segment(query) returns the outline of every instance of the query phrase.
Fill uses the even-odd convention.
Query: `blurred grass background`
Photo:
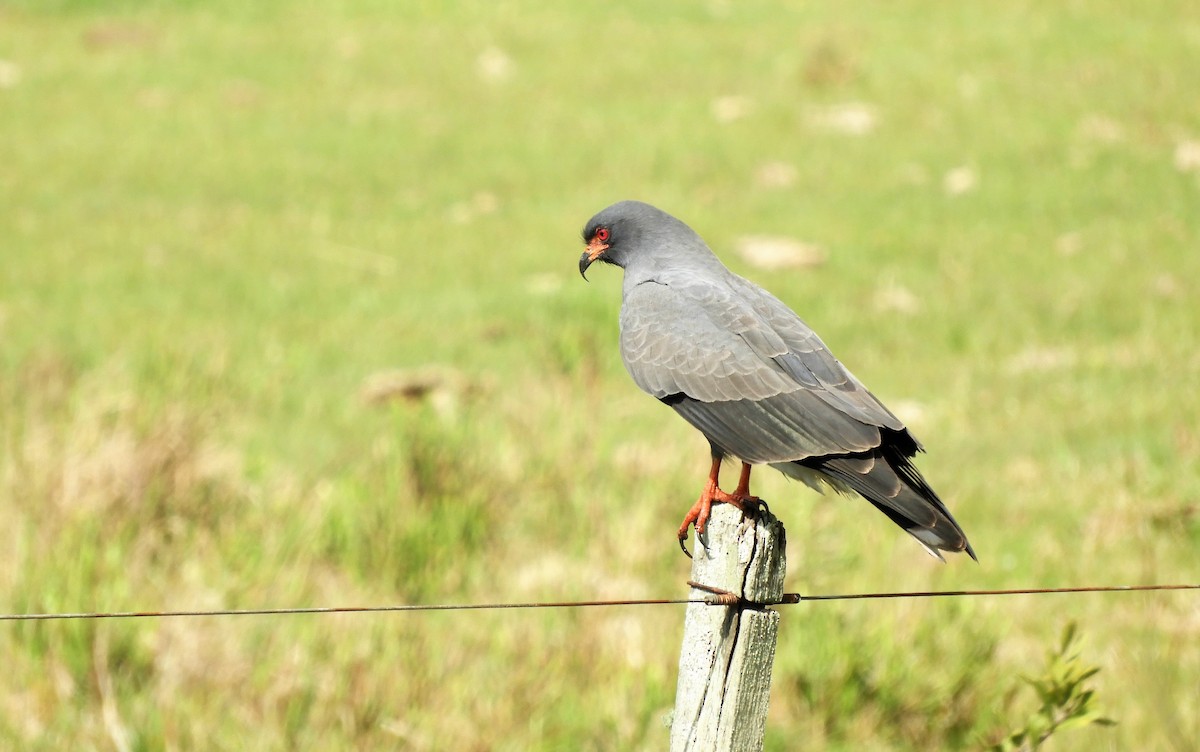
[[[864,382],[905,417],[930,451],[920,464],[968,532],[981,559],[940,565],[863,502],[824,497],[764,473],[757,487],[790,529],[790,590],[820,592],[1195,581],[1200,562],[1200,305],[1200,7],[1186,2],[787,4],[769,2],[635,3],[123,2],[9,0],[0,6],[0,264],[1,611],[293,606],[679,596],[689,570],[672,537],[708,463],[704,440],[628,382],[615,347],[620,274],[600,268],[587,286],[575,275],[583,221],[615,199],[643,198],[690,222],[730,265],[792,303]],[[666,609],[8,624],[1,629],[0,740],[22,749],[664,749],[683,610]],[[1057,749],[1192,749],[1199,735],[1200,607],[1189,595],[1123,595],[814,605],[784,612],[767,740],[769,749],[972,749],[1000,738],[1032,704],[1020,686],[1069,619],[1080,622],[1103,710],[1121,725],[1056,738]],[[734,252],[752,235],[791,237],[826,253],[815,268],[764,271]]]

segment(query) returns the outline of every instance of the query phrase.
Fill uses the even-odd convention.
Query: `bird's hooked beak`
[[[586,271],[595,260],[603,255],[605,251],[609,248],[608,244],[603,242],[594,237],[587,245],[586,249],[580,257],[579,266],[579,270],[586,282]]]

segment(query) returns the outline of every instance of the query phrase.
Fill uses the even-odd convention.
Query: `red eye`
[[[609,238],[610,234],[608,229],[602,227],[597,229],[594,235],[595,239],[601,242],[606,242]]]

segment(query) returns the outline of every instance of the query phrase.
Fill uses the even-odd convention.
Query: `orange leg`
[[[751,466],[743,461],[738,485],[732,494],[725,492],[719,488],[720,457],[714,457],[708,478],[698,500],[685,517],[678,531],[678,538],[682,550],[690,557],[685,544],[688,534],[688,530],[694,523],[698,539],[705,531],[711,512],[712,505],[718,503],[729,503],[745,513],[756,510],[761,501],[749,493]]]

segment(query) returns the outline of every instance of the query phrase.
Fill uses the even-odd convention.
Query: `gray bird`
[[[659,209],[637,201],[621,201],[593,216],[582,233],[587,247],[578,264],[581,275],[597,260],[624,268],[623,299],[620,315],[620,352],[626,367],[638,387],[668,405],[707,437],[713,462],[702,492],[679,528],[678,537],[685,554],[688,529],[694,522],[698,538],[704,531],[713,503],[730,503],[749,513],[760,503],[749,491],[751,467],[766,464],[822,492],[826,485],[839,492],[860,494],[941,560],[941,551],[975,553],[953,517],[910,460],[922,447],[904,425],[833,356],[819,337],[794,312],[767,291],[728,270],[690,226]],[[721,461],[728,455],[742,461],[737,489],[727,494],[718,484]]]

